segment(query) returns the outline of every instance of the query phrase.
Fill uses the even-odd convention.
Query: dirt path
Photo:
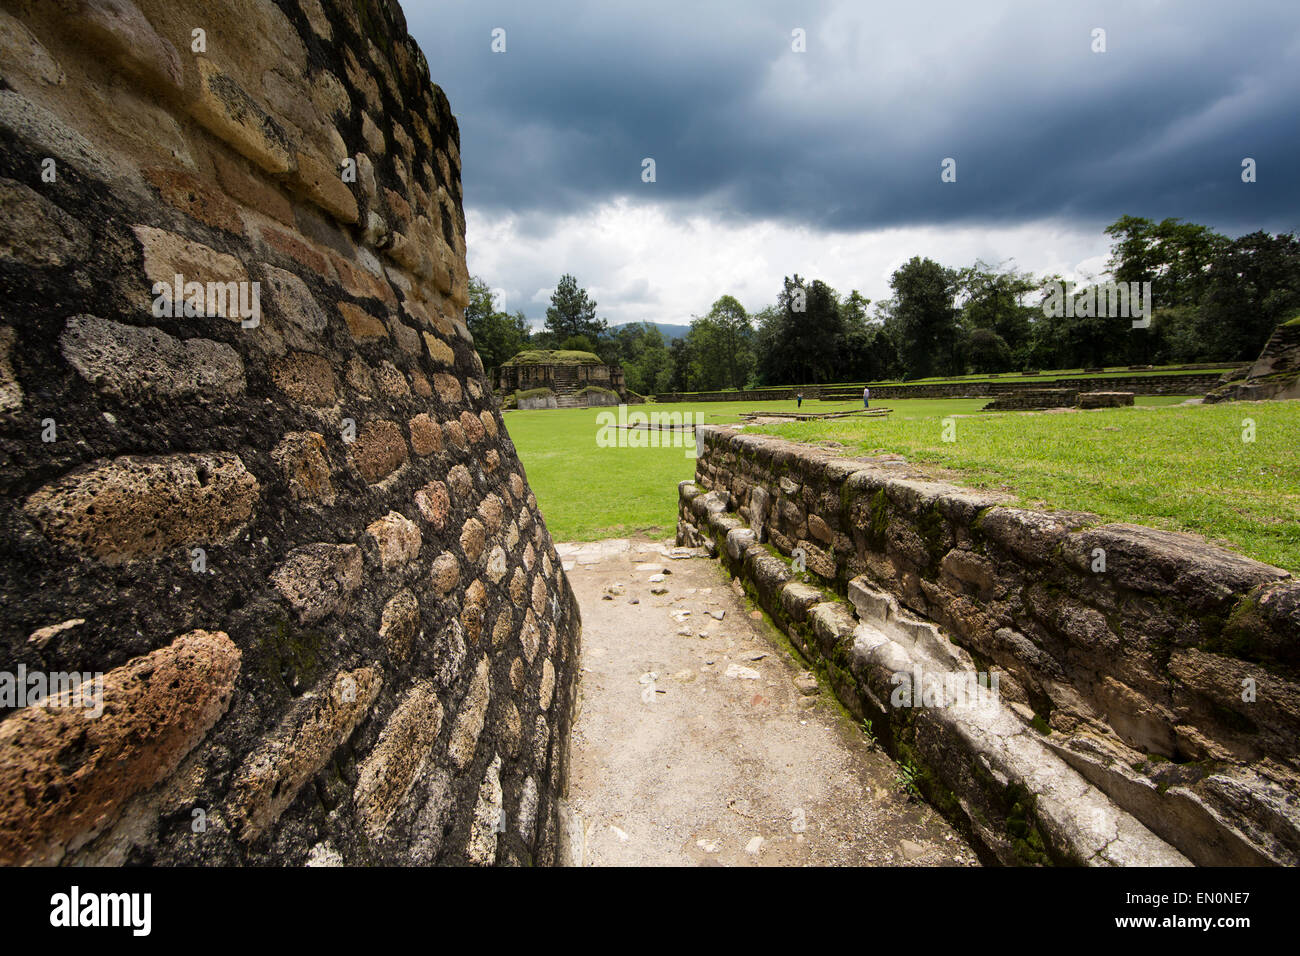
[[[717,562],[702,557],[672,558],[672,548],[650,541],[623,539],[558,547],[583,612],[583,647],[579,712],[574,729],[570,802],[585,827],[584,865],[977,865],[974,853],[937,813],[923,803],[909,802],[898,780],[896,765],[870,744],[824,689],[819,689],[750,612]]]

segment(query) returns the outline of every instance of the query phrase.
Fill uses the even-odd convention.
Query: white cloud
[[[855,288],[874,301],[889,297],[889,275],[913,255],[927,256],[951,267],[966,266],[978,258],[996,264],[1012,259],[1017,268],[1037,274],[1058,273],[1071,280],[1103,271],[1110,244],[1099,225],[1072,225],[1053,220],[987,226],[969,225],[903,227],[850,233],[823,232],[774,220],[757,220],[747,224],[720,220],[706,208],[616,200],[577,214],[555,219],[544,231],[515,217],[467,211],[469,271],[506,292],[509,302],[520,303],[534,326],[540,325],[551,290],[562,273],[571,272],[598,302],[598,314],[615,324],[645,320],[681,324],[706,311],[721,294],[734,294],[751,313],[774,302],[786,274],[822,279],[844,294]]]

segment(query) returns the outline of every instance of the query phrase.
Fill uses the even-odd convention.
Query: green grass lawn
[[[801,441],[836,441],[852,456],[886,451],[952,470],[963,484],[1011,492],[1023,504],[1090,511],[1106,519],[1198,533],[1263,561],[1300,572],[1300,401],[1169,407],[1180,400],[1154,398],[1134,408],[1068,413],[990,413],[955,419],[955,441],[944,442],[942,416],[901,410],[886,421],[812,422],[762,427],[762,431]],[[1254,442],[1243,441],[1243,419],[1255,422]]]
[[[694,460],[681,448],[604,448],[596,446],[598,409],[561,409],[505,412],[505,420],[548,525],[556,540],[590,540],[639,532],[664,535],[674,532],[676,520],[676,482],[694,476]],[[738,422],[741,412],[759,410],[796,410],[794,401],[683,404],[635,406],[640,409],[704,414],[706,423]],[[894,414],[935,421],[945,415],[975,413],[987,400],[942,400],[901,400],[888,403]],[[803,410],[820,412],[854,409],[861,403],[805,403]],[[1179,401],[1160,398],[1152,401]]]
[[[1093,511],[1103,518],[1196,532],[1256,558],[1298,572],[1300,564],[1300,402],[1181,406],[1181,396],[1139,397],[1135,408],[1046,414],[978,412],[988,399],[883,400],[874,404],[894,410],[889,419],[810,422],[763,426],[759,430],[801,441],[835,440],[849,456],[891,451],[951,471],[960,483],[1010,492],[1024,505]],[[638,533],[667,536],[676,528],[676,482],[694,475],[694,460],[681,448],[598,447],[598,408],[506,412],[505,420],[555,540],[587,540]],[[702,413],[709,424],[738,421],[742,411],[795,410],[794,401],[637,405],[630,409]],[[861,407],[859,402],[805,403],[803,409],[821,412]],[[942,441],[943,418],[955,415],[956,442]],[[1242,419],[1255,419],[1255,442],[1242,442]]]

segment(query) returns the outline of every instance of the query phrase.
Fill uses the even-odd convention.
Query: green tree
[[[1206,353],[1218,360],[1250,360],[1255,358],[1278,324],[1300,307],[1300,242],[1294,234],[1273,235],[1258,231],[1231,241],[1219,249],[1211,265],[1206,293],[1201,303],[1200,339],[1206,344]]]
[[[546,312],[545,328],[559,343],[574,336],[585,336],[594,343],[607,333],[607,322],[596,318],[596,302],[590,298],[584,288],[579,287],[575,277],[566,273],[561,278],[551,297],[551,303]]]
[[[471,277],[469,285],[469,302],[465,311],[465,320],[485,370],[490,380],[500,365],[529,345],[529,331],[524,313],[518,311],[512,315],[497,310],[494,296],[484,280],[478,277]]]
[[[891,285],[895,294],[894,315],[898,323],[900,357],[908,378],[923,378],[935,375],[957,374],[963,370],[962,336],[954,303],[958,280],[957,273],[929,259],[915,256],[892,274]]]
[[[977,330],[983,329],[995,334],[1005,347],[1005,353],[986,337],[981,338],[981,362],[1002,355],[1001,367],[980,370],[1002,372],[1018,366],[1023,368],[1037,308],[1025,302],[1026,298],[1042,287],[1031,274],[1008,270],[977,260],[973,266],[963,268],[958,274],[958,293],[961,300],[960,322],[971,337]]]
[[[743,388],[751,377],[754,367],[753,343],[754,333],[750,318],[741,304],[732,296],[724,295],[714,302],[708,315],[693,320],[687,337],[702,389],[706,390]]]

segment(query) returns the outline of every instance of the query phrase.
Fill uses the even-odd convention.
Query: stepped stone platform
[[[1209,404],[1233,400],[1279,400],[1300,398],[1300,315],[1277,328],[1266,344],[1258,360],[1243,371],[1225,374],[1218,384],[1206,395],[1205,402]]]

